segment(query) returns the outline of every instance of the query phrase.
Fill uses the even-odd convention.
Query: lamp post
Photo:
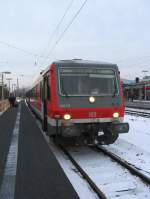
[[[23,100],[23,85],[22,83],[21,90],[21,96]],[[23,79],[25,75],[24,74],[20,74],[21,80],[23,83]]]
[[[146,80],[144,83],[144,100],[146,100]],[[141,72],[145,75],[143,76],[146,77],[146,73],[150,72],[148,70],[144,70]],[[143,77],[143,79],[144,79],[144,78]]]
[[[1,93],[1,100],[5,99],[4,98],[4,87],[3,89],[4,85],[4,74],[11,74],[11,72],[7,71],[3,71],[5,72],[1,72],[2,76],[2,80]]]
[[[9,97],[10,95],[11,90],[10,87],[10,81],[13,79],[11,78],[6,78],[7,81],[8,79],[9,85]]]
[[[13,94],[13,91],[15,96],[14,88],[15,90],[16,84],[12,84],[12,92]]]

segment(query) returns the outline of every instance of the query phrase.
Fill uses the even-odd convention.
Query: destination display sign
[[[102,74],[114,74],[114,71],[111,69],[105,69],[91,68],[60,68],[60,73],[66,74],[67,73],[77,73],[75,74],[79,73],[79,74],[83,73],[86,74],[84,73],[91,74],[89,73]]]

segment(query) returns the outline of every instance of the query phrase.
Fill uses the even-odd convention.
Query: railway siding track
[[[150,113],[146,112],[139,111],[129,110],[125,110],[125,113],[131,115],[139,116],[143,117],[150,118]]]

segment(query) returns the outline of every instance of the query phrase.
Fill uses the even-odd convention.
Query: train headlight
[[[71,119],[71,115],[69,114],[64,114],[63,118],[65,119],[63,120],[70,120]]]
[[[89,96],[89,101],[90,103],[94,103],[95,101],[95,97],[91,96],[90,98]]]
[[[113,118],[118,118],[119,117],[119,113],[118,112],[114,112],[113,114]]]

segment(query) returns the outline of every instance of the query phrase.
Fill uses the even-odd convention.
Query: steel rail
[[[69,159],[77,169],[83,177],[85,180],[86,178],[86,180],[95,193],[97,194],[100,199],[108,199],[108,198],[97,186],[88,175],[80,166],[74,159],[68,151],[62,146],[60,146],[61,149],[64,153]]]
[[[143,107],[139,105],[140,106],[129,105],[124,106],[127,108],[139,109],[144,110],[150,110],[150,107]]]
[[[90,147],[93,149],[99,152],[103,152],[104,154],[108,156],[114,160],[122,166],[129,170],[133,175],[137,176],[145,183],[149,185],[150,185],[150,177],[149,177],[142,173],[134,166],[129,163],[113,153],[104,148],[105,147],[99,146],[93,146],[95,147]]]

